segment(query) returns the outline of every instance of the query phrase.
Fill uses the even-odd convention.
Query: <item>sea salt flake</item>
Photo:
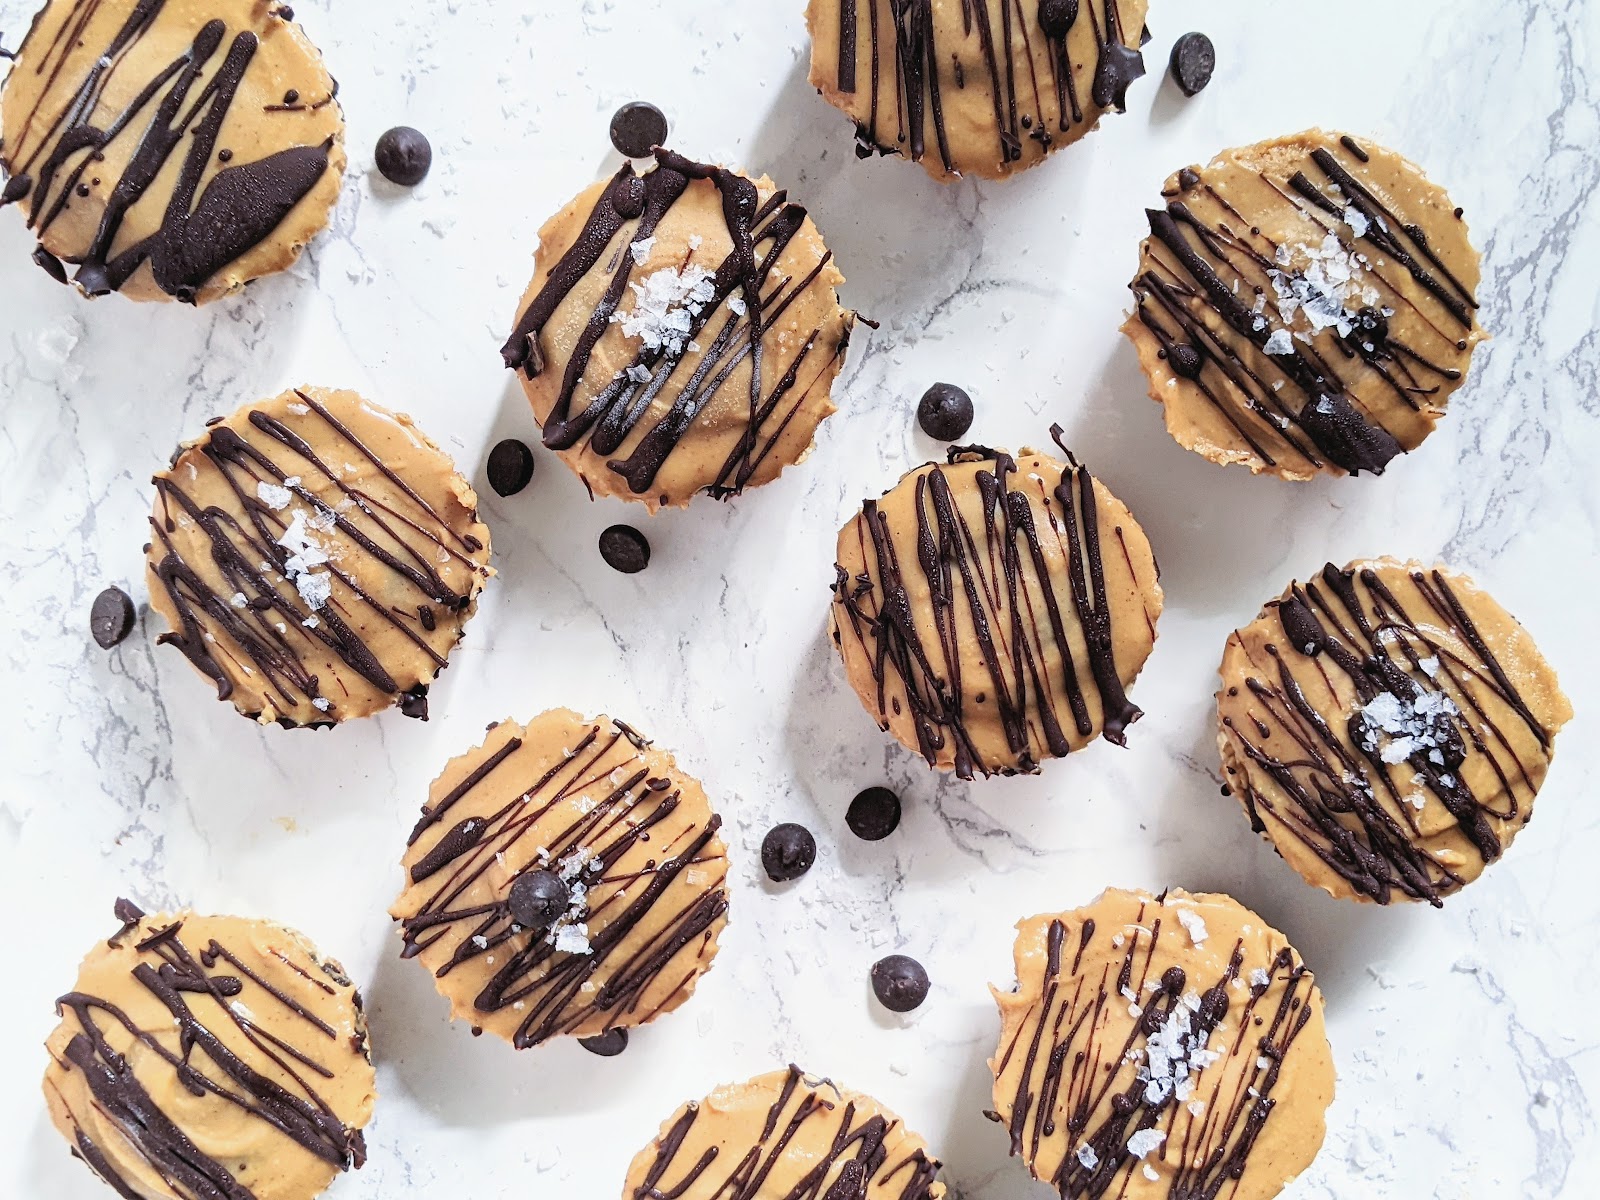
[[[1196,1099],[1188,1102],[1187,1109],[1191,1115],[1198,1118],[1202,1116],[1206,1107],[1206,1102],[1202,1100]]]
[[[746,303],[739,295],[730,295],[727,300],[727,306],[735,315],[741,317],[745,316],[748,310]]]
[[[1431,678],[1436,677],[1440,667],[1440,661],[1437,656],[1425,658],[1420,660],[1418,665],[1423,672]]]
[[[1142,1172],[1145,1178],[1151,1181],[1158,1181],[1160,1177],[1159,1173],[1149,1164],[1145,1164],[1142,1168]]]
[[[328,712],[331,706],[331,702],[325,697],[315,697],[310,701],[313,707],[322,712]]]
[[[1132,1134],[1127,1143],[1127,1150],[1134,1158],[1142,1160],[1146,1155],[1160,1147],[1166,1139],[1166,1133],[1153,1129],[1142,1129]]]
[[[1177,914],[1179,921],[1187,932],[1193,945],[1198,946],[1202,945],[1208,938],[1208,931],[1204,921],[1199,914],[1185,908],[1180,908]]]
[[[1353,205],[1347,205],[1344,210],[1343,217],[1344,222],[1350,227],[1354,236],[1358,239],[1366,236],[1369,228],[1369,223],[1366,217]]]
[[[1085,1143],[1079,1146],[1076,1152],[1076,1156],[1079,1163],[1085,1170],[1092,1172],[1096,1170],[1099,1164],[1099,1157],[1089,1144]]]
[[[630,252],[636,265],[642,265],[646,262],[657,239],[654,235],[636,240],[630,246]]]
[[[303,601],[312,609],[321,609],[331,599],[332,585],[332,577],[328,572],[314,573],[305,572],[296,576],[294,580],[297,589]]]
[[[285,487],[273,484],[267,481],[259,481],[257,487],[257,493],[258,499],[274,511],[281,511],[291,503],[293,497],[291,492]]]
[[[647,368],[639,364],[635,364],[628,367],[624,373],[628,379],[636,383],[648,383],[651,378],[651,373]]]
[[[1250,983],[1256,987],[1266,987],[1270,985],[1271,979],[1271,975],[1267,970],[1258,967],[1253,969],[1250,974]]]
[[[486,949],[488,944],[487,938],[483,935],[473,935],[471,940],[476,947],[480,950]]]
[[[1270,355],[1287,355],[1293,353],[1293,343],[1289,331],[1282,329],[1275,331],[1267,340],[1263,347],[1264,352]]]
[[[229,604],[236,609],[242,609],[248,606],[248,600],[244,593],[240,592],[236,592],[230,599]]]
[[[593,954],[592,948],[589,940],[587,926],[583,924],[573,924],[564,926],[555,932],[553,944],[556,950],[563,953],[582,954]]]
[[[622,325],[625,336],[638,338],[647,349],[663,351],[671,355],[682,354],[694,319],[714,297],[711,273],[697,264],[689,263],[680,271],[672,267],[662,268],[629,285],[634,294],[634,305],[630,311],[613,313],[611,321]]]

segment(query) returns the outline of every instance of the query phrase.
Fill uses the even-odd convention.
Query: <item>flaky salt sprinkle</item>
[[[230,599],[229,604],[236,609],[241,609],[247,607],[249,602],[244,593],[240,592],[236,592]]]
[[[1077,1148],[1076,1155],[1079,1164],[1086,1170],[1092,1172],[1097,1169],[1099,1162],[1098,1156],[1092,1147],[1085,1142]]]
[[[257,487],[257,498],[274,511],[280,511],[287,507],[292,501],[292,494],[287,488],[264,481],[259,481]]]
[[[1154,1181],[1158,1181],[1160,1177],[1159,1173],[1149,1164],[1145,1164],[1142,1168],[1142,1173],[1147,1180]]]
[[[642,265],[646,262],[656,242],[657,238],[654,235],[634,241],[630,246],[630,252],[636,265]]]
[[[315,697],[310,701],[313,707],[322,712],[327,712],[331,707],[331,703],[326,697]]]
[[[1258,987],[1266,987],[1270,985],[1271,981],[1271,976],[1269,972],[1262,968],[1258,967],[1253,969],[1250,974],[1250,981],[1253,986]]]
[[[1200,946],[1206,941],[1209,935],[1205,922],[1200,915],[1186,908],[1179,908],[1177,914],[1178,920],[1188,934],[1193,945]]]
[[[672,267],[662,268],[629,285],[636,299],[631,310],[612,314],[611,321],[621,325],[626,336],[638,338],[648,350],[662,350],[675,355],[683,351],[694,319],[715,296],[711,273],[697,264],[689,263],[680,271]]]
[[[1127,1143],[1127,1150],[1134,1158],[1142,1160],[1146,1155],[1160,1147],[1166,1139],[1166,1133],[1153,1129],[1142,1129],[1132,1134]]]
[[[1279,356],[1292,354],[1294,350],[1293,342],[1289,331],[1284,329],[1277,329],[1267,340],[1263,347],[1265,353]]]

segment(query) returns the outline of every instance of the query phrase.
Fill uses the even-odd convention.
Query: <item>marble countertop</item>
[[[1291,935],[1325,988],[1340,1082],[1324,1153],[1288,1197],[1576,1200],[1600,1194],[1600,1035],[1584,1014],[1596,971],[1600,653],[1585,619],[1600,583],[1600,283],[1600,8],[1583,0],[1347,0],[1335,9],[1253,0],[1155,7],[1149,76],[1096,134],[1014,182],[935,185],[906,163],[855,160],[849,126],[808,88],[801,0],[296,2],[342,85],[353,164],[332,227],[292,271],[204,310],[79,299],[35,269],[16,213],[0,213],[0,587],[9,634],[0,648],[0,891],[16,973],[1,999],[0,1196],[76,1200],[108,1197],[48,1126],[37,1085],[54,999],[111,922],[112,899],[272,916],[305,931],[350,969],[369,997],[381,1092],[366,1169],[335,1182],[331,1199],[616,1196],[628,1160],[681,1100],[792,1060],[879,1096],[929,1139],[965,1200],[1041,1198],[983,1110],[997,1020],[985,984],[1010,982],[1011,925],[1023,915],[1078,906],[1109,885],[1227,890]],[[656,557],[643,576],[615,575],[593,549],[601,528],[644,513],[597,502],[545,451],[531,489],[505,501],[482,484],[486,448],[508,434],[537,440],[525,401],[496,354],[527,278],[539,223],[614,162],[605,133],[611,111],[633,97],[664,106],[680,149],[766,170],[809,206],[849,278],[844,298],[883,326],[860,333],[814,457],[766,489],[647,522]],[[1220,149],[1319,123],[1373,136],[1418,160],[1456,197],[1486,255],[1483,321],[1495,334],[1437,434],[1382,478],[1287,485],[1212,466],[1170,442],[1118,327],[1144,215],[1167,173]],[[153,470],[209,417],[301,381],[352,387],[417,417],[479,483],[499,572],[422,725],[393,714],[314,736],[253,727],[219,702],[148,619],[109,655],[87,640],[88,603],[109,582],[145,598],[141,553]],[[1211,695],[1224,637],[1297,572],[1383,553],[1443,560],[1472,573],[1534,632],[1577,709],[1531,825],[1504,861],[1441,911],[1335,903],[1298,881],[1218,792]],[[1101,742],[1032,778],[971,783],[939,778],[880,734],[849,691],[823,633],[834,538],[847,514],[939,449],[914,429],[914,400],[936,378],[966,385],[979,408],[972,437],[996,445],[1042,444],[1051,422],[1137,515],[1160,555],[1168,597],[1159,644],[1132,697],[1147,711],[1125,751]],[[389,918],[403,837],[444,759],[475,743],[487,722],[559,704],[635,721],[701,776],[729,822],[735,895],[721,956],[692,1003],[607,1061],[564,1043],[521,1054],[451,1024],[423,971],[399,961]],[[408,194],[370,172],[376,135],[396,122],[420,126],[436,146],[433,176]],[[893,949],[919,957],[935,982],[925,1008],[901,1020],[870,1003],[867,966]],[[797,886],[767,885],[756,856],[765,829],[790,818],[818,831],[819,865]],[[1191,101],[1159,72],[1174,37],[1193,22],[1217,42],[1218,76]],[[855,841],[842,820],[852,794],[885,782],[908,801],[900,832],[876,845]],[[35,0],[0,0],[0,27],[14,45]]]

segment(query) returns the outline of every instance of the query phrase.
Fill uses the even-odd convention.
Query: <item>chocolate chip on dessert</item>
[[[971,426],[974,414],[972,401],[963,389],[947,383],[935,383],[924,394],[918,406],[917,415],[920,426],[929,437],[942,441],[954,441],[965,435]]]
[[[876,997],[885,1008],[895,1012],[906,1012],[916,1009],[924,1002],[929,992],[930,982],[926,971],[920,963],[906,955],[894,954],[880,960],[871,967],[871,983]]]
[[[119,588],[113,586],[105,589],[97,596],[92,605],[90,619],[90,630],[95,641],[101,648],[109,650],[122,642],[132,630],[136,616],[134,604],[128,595]]]
[[[1213,44],[1207,35],[1199,32],[1191,32],[1182,36],[1174,43],[1170,57],[1169,70],[1174,80],[1186,96],[1195,96],[1210,83],[1215,67],[1215,52]]]
[[[1193,379],[1199,375],[1202,364],[1201,354],[1194,346],[1186,342],[1177,342],[1168,350],[1168,361],[1174,373],[1182,378]]]
[[[490,452],[487,463],[487,478],[494,491],[502,497],[513,496],[526,488],[533,477],[535,466],[533,454],[527,445],[520,440],[508,438],[497,443]]]
[[[619,1055],[627,1048],[629,1041],[628,1029],[616,1028],[596,1036],[579,1039],[579,1045],[590,1053],[603,1057],[613,1057]]]
[[[426,177],[431,166],[432,152],[428,139],[416,129],[405,126],[390,128],[378,140],[375,152],[375,163],[380,173],[391,182],[408,187],[417,185]]]
[[[630,158],[648,158],[655,148],[664,144],[668,134],[668,122],[661,110],[648,102],[636,101],[624,105],[615,112],[610,125],[611,140],[618,153]]]
[[[865,789],[854,797],[847,811],[846,824],[857,837],[867,841],[877,841],[888,837],[898,826],[901,816],[901,801],[891,789],[882,786]]]
[[[649,542],[641,532],[630,526],[618,524],[607,528],[600,536],[599,545],[601,556],[608,565],[619,572],[630,574],[640,572],[648,566],[651,554]]]
[[[509,890],[507,902],[513,920],[524,928],[536,930],[548,928],[567,911],[571,902],[571,893],[567,884],[553,872],[540,869],[519,875],[513,882]]]
[[[799,824],[785,822],[774,827],[766,834],[761,847],[761,862],[769,878],[775,882],[786,882],[802,877],[815,863],[817,849],[815,838],[809,830]]]

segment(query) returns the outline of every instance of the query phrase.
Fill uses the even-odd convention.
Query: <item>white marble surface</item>
[[[1082,904],[1107,885],[1228,889],[1291,935],[1324,985],[1341,1080],[1324,1155],[1290,1193],[1295,1199],[1586,1200],[1600,1193],[1600,1038],[1594,1022],[1599,662],[1590,618],[1599,585],[1600,7],[1587,0],[1349,0],[1335,7],[1250,0],[1155,4],[1153,66],[1189,24],[1213,34],[1221,63],[1211,90],[1188,102],[1155,71],[1097,134],[1011,184],[936,186],[904,163],[855,161],[848,126],[806,87],[800,0],[298,2],[296,8],[343,84],[353,165],[333,227],[293,271],[204,311],[79,300],[34,268],[17,214],[0,212],[0,589],[8,635],[0,648],[0,893],[12,954],[1,1007],[0,1196],[76,1200],[107,1197],[47,1125],[37,1087],[52,1004],[83,952],[110,928],[113,897],[273,916],[305,930],[353,971],[369,995],[382,1094],[367,1168],[335,1183],[333,1198],[617,1196],[627,1160],[680,1100],[793,1059],[881,1096],[930,1139],[966,1200],[1042,1197],[981,1112],[996,1022],[985,984],[1009,981],[1011,924],[1021,915]],[[641,96],[668,108],[679,148],[768,170],[810,206],[850,279],[845,298],[884,326],[859,338],[816,455],[768,489],[648,522],[656,558],[644,576],[614,575],[593,550],[599,529],[643,514],[586,499],[580,484],[543,451],[532,489],[508,501],[484,491],[499,572],[422,725],[393,715],[316,736],[258,729],[236,717],[146,623],[110,655],[87,642],[88,602],[112,581],[139,596],[149,474],[208,417],[302,380],[353,387],[418,417],[480,482],[486,447],[534,425],[498,358],[542,219],[612,163],[604,127],[616,103]],[[1147,204],[1168,172],[1221,148],[1315,123],[1347,127],[1405,150],[1451,190],[1485,251],[1484,321],[1496,333],[1437,435],[1383,478],[1284,485],[1213,467],[1170,443],[1117,328]],[[1218,790],[1209,701],[1223,638],[1298,571],[1379,552],[1444,559],[1475,574],[1534,631],[1577,707],[1533,824],[1502,863],[1444,909],[1373,910],[1330,901],[1293,878]],[[849,693],[822,634],[835,530],[856,504],[938,449],[913,429],[914,398],[937,377],[965,383],[979,406],[973,437],[995,444],[1040,443],[1053,419],[1150,532],[1169,599],[1158,647],[1133,696],[1147,710],[1126,751],[1101,743],[1031,779],[942,781],[880,735]],[[736,894],[722,955],[692,1004],[607,1061],[567,1043],[521,1054],[451,1026],[423,971],[400,961],[388,918],[402,838],[433,774],[492,720],[561,704],[626,716],[700,773],[731,825]],[[890,1020],[868,1000],[867,965],[893,948],[923,959],[936,986],[912,1020]],[[369,173],[377,133],[402,121],[433,136],[435,174],[407,195]],[[811,876],[783,890],[763,882],[755,848],[780,818],[813,826],[824,848]],[[887,781],[908,800],[902,830],[876,846],[851,839],[842,812],[857,788]],[[0,26],[14,45],[34,0],[0,0]]]

